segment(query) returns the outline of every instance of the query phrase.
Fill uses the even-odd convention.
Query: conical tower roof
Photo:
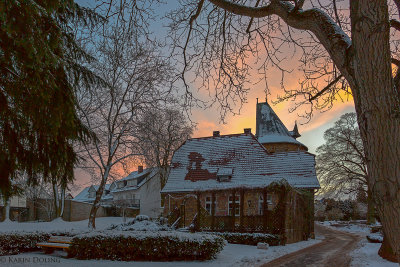
[[[260,144],[281,143],[291,143],[300,145],[305,146],[294,138],[293,134],[289,131],[267,102],[263,102],[261,103],[257,103],[256,122],[256,135]]]

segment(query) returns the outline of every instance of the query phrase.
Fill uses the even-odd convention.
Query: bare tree
[[[367,215],[368,223],[374,223],[374,204],[372,200],[372,195],[368,187],[368,172],[366,163],[366,159],[359,129],[357,123],[357,117],[355,113],[346,113],[340,117],[339,121],[336,121],[334,126],[325,131],[324,135],[325,143],[321,146],[317,148],[316,166],[317,174],[322,186],[322,193],[326,195],[332,195],[337,197],[344,194],[356,196],[361,193],[360,189],[367,197],[368,210]]]
[[[180,146],[192,135],[194,126],[182,112],[176,107],[167,107],[165,108],[155,108],[147,111],[141,119],[138,126],[139,144],[140,150],[143,154],[144,159],[147,166],[158,167],[160,178],[161,188],[163,188],[167,180],[168,175],[167,173],[174,151]]]
[[[245,100],[246,87],[252,62],[258,63],[258,69],[267,85],[269,67],[274,66],[282,72],[282,86],[285,90],[285,94],[281,99],[295,98],[298,104],[308,104],[311,108],[331,106],[335,100],[343,96],[342,90],[351,95],[354,102],[369,173],[368,184],[377,205],[377,210],[381,219],[386,239],[391,245],[395,254],[400,258],[400,156],[400,89],[400,77],[398,40],[400,1],[394,0],[394,5],[389,5],[387,0],[330,1],[306,0],[200,0],[196,1],[182,0],[180,8],[169,15],[171,22],[171,37],[176,46],[175,54],[183,54],[182,66],[182,79],[186,81],[185,73],[192,71],[201,82],[203,87],[210,91],[226,110],[235,106],[235,100]],[[299,88],[287,89],[284,85],[288,58],[299,58],[301,68],[304,72],[304,78]],[[187,90],[190,92],[189,84],[185,82]]]
[[[98,85],[90,90],[83,90],[78,94],[79,114],[84,124],[96,134],[97,138],[94,143],[85,145],[79,152],[81,156],[88,159],[81,164],[100,184],[97,190],[95,200],[89,216],[89,227],[95,228],[95,218],[106,183],[111,179],[116,177],[122,163],[129,161],[142,154],[135,149],[137,141],[136,134],[136,122],[146,110],[168,100],[170,92],[170,88],[166,82],[169,75],[170,68],[167,61],[158,54],[152,43],[140,43],[131,30],[132,25],[122,20],[103,28],[102,33],[97,36],[99,40],[94,44],[96,56],[99,60],[93,67],[95,73],[104,80],[107,86]]]

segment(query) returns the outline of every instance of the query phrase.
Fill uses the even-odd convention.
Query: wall
[[[152,218],[158,218],[161,214],[161,196],[160,192],[161,190],[161,186],[159,174],[152,177],[139,188],[140,202],[140,213],[148,216]]]
[[[173,212],[173,217],[180,216],[185,219],[181,226],[189,226],[193,221],[194,216],[197,214],[197,199],[195,193],[191,192],[192,193],[178,193],[162,194],[165,204],[163,214],[163,216],[168,217]],[[244,198],[243,215],[247,216],[258,215],[258,198],[262,191],[258,190],[246,190],[244,193]],[[215,208],[216,206],[215,216],[228,216],[229,212],[228,203],[229,197],[233,192],[229,190],[215,192]],[[205,200],[207,196],[211,196],[211,192],[201,192],[200,199],[202,209],[205,213]],[[267,193],[272,196],[272,205],[268,205],[268,210],[273,210],[278,201],[278,195],[271,193]],[[239,223],[240,216],[236,216],[236,223]],[[235,194],[236,196],[240,196],[239,189]]]
[[[84,220],[89,218],[90,211],[92,207],[92,204],[74,201],[72,200],[65,200],[65,204],[64,208],[63,219],[66,221],[77,221]],[[97,211],[96,216],[97,217],[105,217],[108,215],[107,214],[104,208],[100,206]]]
[[[291,143],[272,143],[268,144],[263,144],[263,145],[267,150],[269,152],[273,153],[273,152],[292,151],[296,151],[300,150],[302,151],[306,151],[306,148],[302,145],[295,144]]]

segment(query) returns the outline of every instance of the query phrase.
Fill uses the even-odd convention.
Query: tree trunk
[[[375,223],[376,222],[375,213],[375,204],[372,197],[372,194],[369,189],[367,193],[367,224],[370,225]]]
[[[10,216],[10,200],[9,198],[6,202],[5,209],[5,218],[3,222],[9,222],[11,221]]]
[[[398,255],[397,258],[392,249],[392,248],[388,242],[386,237],[384,237],[383,242],[378,252],[379,256],[380,256],[385,259],[394,262],[399,262],[400,264],[400,262],[398,259]]]
[[[59,217],[60,209],[58,191],[58,187],[56,182],[54,181],[52,181],[53,185],[53,190],[54,206],[54,217],[57,218]]]
[[[94,229],[96,228],[95,225],[96,214],[98,209],[100,205],[101,198],[103,194],[106,182],[107,182],[108,177],[110,169],[110,168],[111,167],[107,166],[103,175],[102,178],[100,185],[96,192],[96,197],[92,206],[90,213],[88,222],[88,226],[90,229]]]
[[[372,192],[374,200],[377,205],[377,211],[381,220],[385,237],[393,249],[394,254],[400,255],[400,205],[400,120],[396,116],[395,111],[400,105],[393,82],[389,38],[390,31],[387,0],[359,0],[350,2],[350,7],[353,47],[350,48],[351,66],[354,80],[349,82],[352,89],[360,130],[366,156],[369,174],[368,185]]]
[[[61,204],[60,213],[60,217],[64,216],[63,215],[65,202],[65,188],[62,188],[61,191]]]

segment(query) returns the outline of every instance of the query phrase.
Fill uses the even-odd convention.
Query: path
[[[317,235],[325,236],[325,238],[322,242],[290,254],[283,256],[265,264],[261,267],[283,266],[285,267],[322,266],[328,266],[345,267],[350,266],[351,258],[348,253],[355,249],[358,242],[360,241],[361,237],[356,235],[336,230],[316,224],[315,229]]]

